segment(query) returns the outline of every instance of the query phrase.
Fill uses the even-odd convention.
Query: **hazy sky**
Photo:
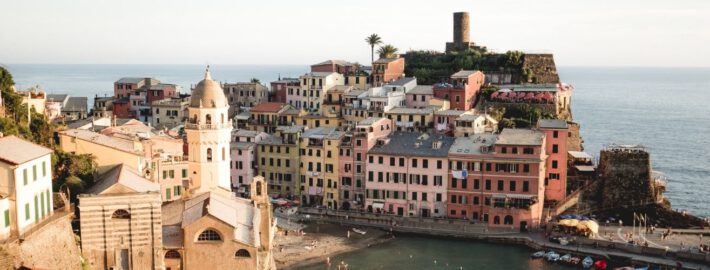
[[[475,42],[501,52],[511,49],[553,51],[558,65],[575,66],[710,66],[710,0],[631,0],[627,1],[611,0],[540,0],[498,1],[456,0],[420,1],[364,0],[352,1],[330,0],[315,1],[299,0],[217,1],[135,0],[0,0],[0,63],[95,63],[132,64],[306,64],[328,59],[342,59],[364,63],[369,61],[370,51],[363,38],[371,33],[377,33],[402,52],[411,49],[443,50],[446,42],[452,40],[452,11],[469,11],[471,16],[471,37]]]

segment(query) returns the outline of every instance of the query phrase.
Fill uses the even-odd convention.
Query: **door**
[[[121,249],[120,251],[119,249],[116,259],[116,265],[118,269],[123,270],[129,270],[129,258],[128,249]]]
[[[399,216],[403,216],[404,212],[404,211],[403,207],[398,207],[397,210],[397,215]]]
[[[527,222],[525,221],[521,221],[520,224],[520,231],[523,232],[527,232],[528,230],[527,226]]]

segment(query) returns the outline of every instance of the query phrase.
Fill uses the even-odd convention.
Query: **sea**
[[[710,217],[710,68],[563,67],[558,67],[561,80],[574,86],[572,109],[574,120],[580,124],[586,152],[598,159],[600,149],[612,144],[641,144],[651,153],[653,170],[665,173],[668,179],[667,196],[675,209],[704,217]],[[564,266],[547,264],[540,260],[529,260],[530,252],[527,248],[466,241],[415,236],[405,236],[380,246],[332,257],[333,262],[346,261],[351,269],[572,269]],[[19,90],[37,86],[51,94],[66,93],[75,96],[87,96],[92,104],[92,97],[112,94],[113,82],[122,77],[154,77],[164,82],[180,85],[185,93],[204,76],[205,66],[195,65],[45,65],[9,64],[5,66],[11,71]],[[255,77],[265,83],[284,77],[297,77],[308,71],[308,65],[211,65],[212,78],[225,82],[247,81]],[[328,269],[323,264],[302,269]]]

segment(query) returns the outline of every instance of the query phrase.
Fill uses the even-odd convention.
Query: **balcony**
[[[194,129],[203,130],[208,129],[206,130],[226,129],[232,129],[233,127],[232,123],[230,122],[225,122],[227,123],[208,124],[204,124],[186,123],[185,127],[188,129]]]

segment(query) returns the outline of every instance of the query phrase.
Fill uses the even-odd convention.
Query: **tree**
[[[397,48],[390,44],[386,44],[388,45],[381,46],[378,50],[377,52],[378,52],[380,58],[392,58],[397,54],[398,50]]]
[[[260,84],[260,80],[257,78],[251,78],[250,82],[253,83]]]
[[[371,50],[371,62],[374,62],[374,47],[382,43],[382,39],[376,34],[374,33],[367,37],[366,37],[365,41],[366,41],[369,46],[370,44]]]
[[[507,51],[505,55],[505,66],[510,68],[517,69],[522,68],[523,58],[524,53],[520,51]]]

